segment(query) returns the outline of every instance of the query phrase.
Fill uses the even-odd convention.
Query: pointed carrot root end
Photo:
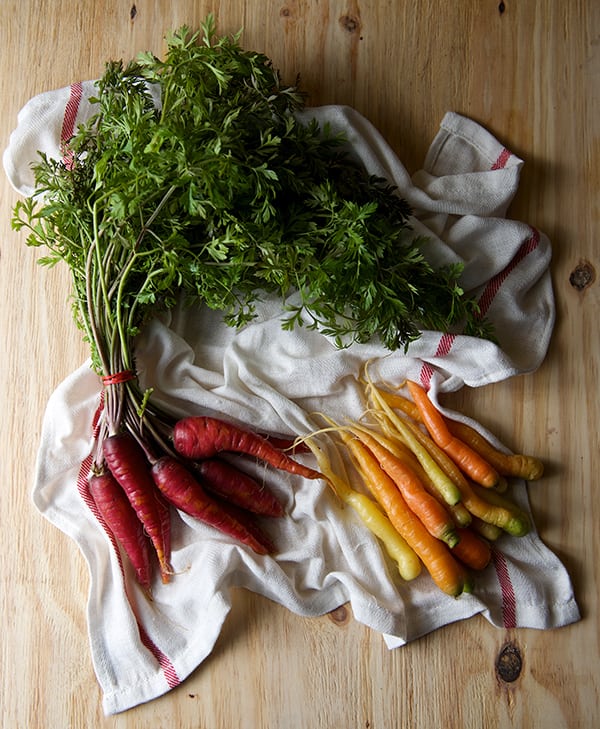
[[[175,572],[171,564],[164,559],[160,559],[160,570],[161,580],[163,584],[167,584],[171,582],[171,579]]]

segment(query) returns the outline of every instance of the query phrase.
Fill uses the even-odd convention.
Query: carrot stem
[[[181,419],[175,425],[173,431],[173,443],[177,452],[189,459],[202,459],[212,457],[222,452],[240,453],[258,458],[276,468],[311,479],[317,479],[321,477],[320,473],[296,461],[274,446],[264,437],[219,419],[203,416],[194,416]]]

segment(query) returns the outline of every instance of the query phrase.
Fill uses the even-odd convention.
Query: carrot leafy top
[[[36,193],[16,204],[12,227],[28,229],[27,244],[49,248],[41,263],[67,262],[72,272],[74,315],[91,347],[93,365],[104,374],[132,367],[132,340],[155,312],[171,307],[183,297],[222,311],[229,326],[242,327],[255,317],[255,303],[265,291],[282,295],[282,327],[305,326],[322,330],[341,347],[378,337],[389,350],[407,346],[425,327],[444,330],[457,327],[469,334],[488,336],[491,331],[459,284],[460,264],[434,269],[422,251],[423,240],[411,232],[409,206],[386,181],[370,177],[352,157],[344,139],[313,123],[301,123],[293,113],[303,108],[306,98],[297,88],[284,86],[267,56],[240,48],[239,36],[216,38],[214,21],[210,16],[196,33],[184,27],[168,36],[164,61],[147,52],[128,63],[110,61],[97,85],[94,116],[78,129],[69,143],[70,164],[41,155],[35,166]]]

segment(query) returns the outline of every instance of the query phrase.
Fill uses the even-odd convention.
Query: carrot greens
[[[304,107],[304,95],[295,87],[284,87],[267,56],[240,48],[239,36],[216,38],[213,19],[208,18],[199,34],[184,27],[170,36],[164,61],[146,52],[130,63],[110,61],[97,85],[94,116],[77,130],[62,161],[42,156],[35,168],[37,195],[16,204],[14,226],[30,228],[29,243],[51,249],[44,263],[66,260],[74,274],[74,312],[91,345],[96,368],[112,371],[119,356],[129,367],[131,341],[156,310],[172,306],[182,294],[222,311],[228,323],[239,328],[254,318],[256,300],[265,292],[276,292],[285,300],[291,292],[299,292],[298,303],[284,305],[283,328],[301,325],[320,328],[341,346],[379,336],[390,350],[407,345],[425,327],[445,330],[458,324],[475,334],[486,334],[487,326],[459,285],[460,265],[435,270],[422,253],[422,240],[410,231],[408,205],[387,182],[370,177],[350,156],[343,139],[312,122],[302,125],[293,113]]]

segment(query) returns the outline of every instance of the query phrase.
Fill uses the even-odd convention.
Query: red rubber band
[[[131,370],[123,370],[123,371],[115,373],[111,375],[104,376],[102,379],[103,384],[107,386],[119,384],[126,382],[134,378],[134,372]]]

